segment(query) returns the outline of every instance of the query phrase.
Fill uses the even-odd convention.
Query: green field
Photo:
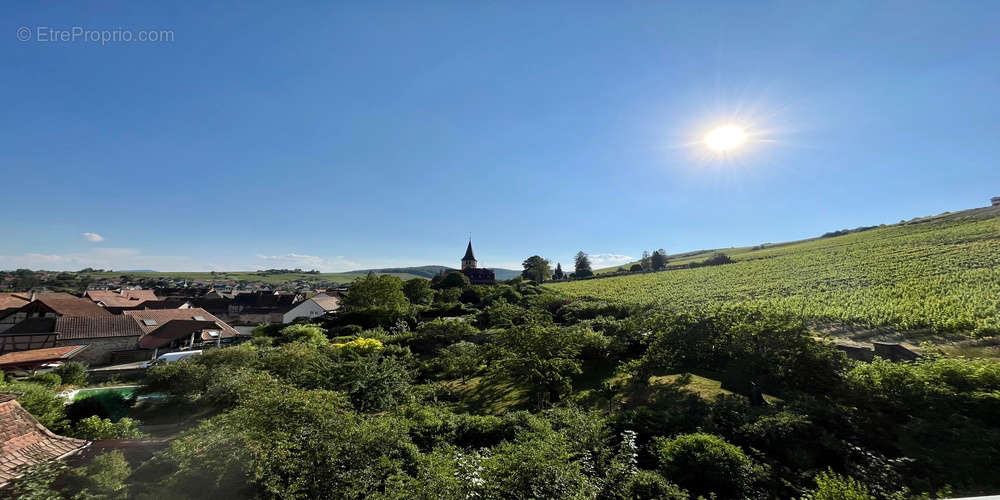
[[[929,218],[837,237],[813,239],[754,250],[749,247],[727,251],[737,262],[727,265],[551,284],[551,288],[568,294],[639,305],[682,309],[721,303],[748,303],[799,315],[812,322],[888,328],[899,331],[922,330],[937,334],[963,334],[983,337],[1000,334],[1000,219],[996,210],[979,209],[960,214]]]

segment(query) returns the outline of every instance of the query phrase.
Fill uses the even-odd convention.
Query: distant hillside
[[[442,271],[447,271],[458,270],[447,266],[431,265],[423,266],[396,268],[369,269],[363,270],[351,271],[343,274],[366,274],[369,272],[373,272],[377,274],[406,274],[413,275],[430,279]],[[488,268],[495,273],[496,279],[501,281],[512,279],[520,275],[520,271],[498,268]]]

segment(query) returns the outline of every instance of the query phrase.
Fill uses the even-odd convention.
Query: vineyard
[[[796,244],[734,253],[735,264],[554,284],[549,286],[567,294],[639,305],[681,309],[721,303],[748,303],[799,315],[812,322],[849,324],[867,327],[887,327],[899,331],[926,330],[934,333],[982,336],[1000,335],[1000,217],[982,218],[943,217],[835,237],[811,240]]]

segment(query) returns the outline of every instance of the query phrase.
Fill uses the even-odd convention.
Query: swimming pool
[[[140,386],[136,385],[131,386],[125,386],[105,387],[82,389],[71,392],[66,398],[70,401],[76,401],[90,397],[96,396],[102,394],[118,394],[127,399],[132,397]]]

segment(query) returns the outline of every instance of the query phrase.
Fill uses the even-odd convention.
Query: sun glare
[[[746,131],[741,127],[734,125],[724,125],[716,128],[710,131],[704,138],[704,142],[707,147],[712,150],[719,153],[731,151],[740,147],[746,143],[748,137]]]

